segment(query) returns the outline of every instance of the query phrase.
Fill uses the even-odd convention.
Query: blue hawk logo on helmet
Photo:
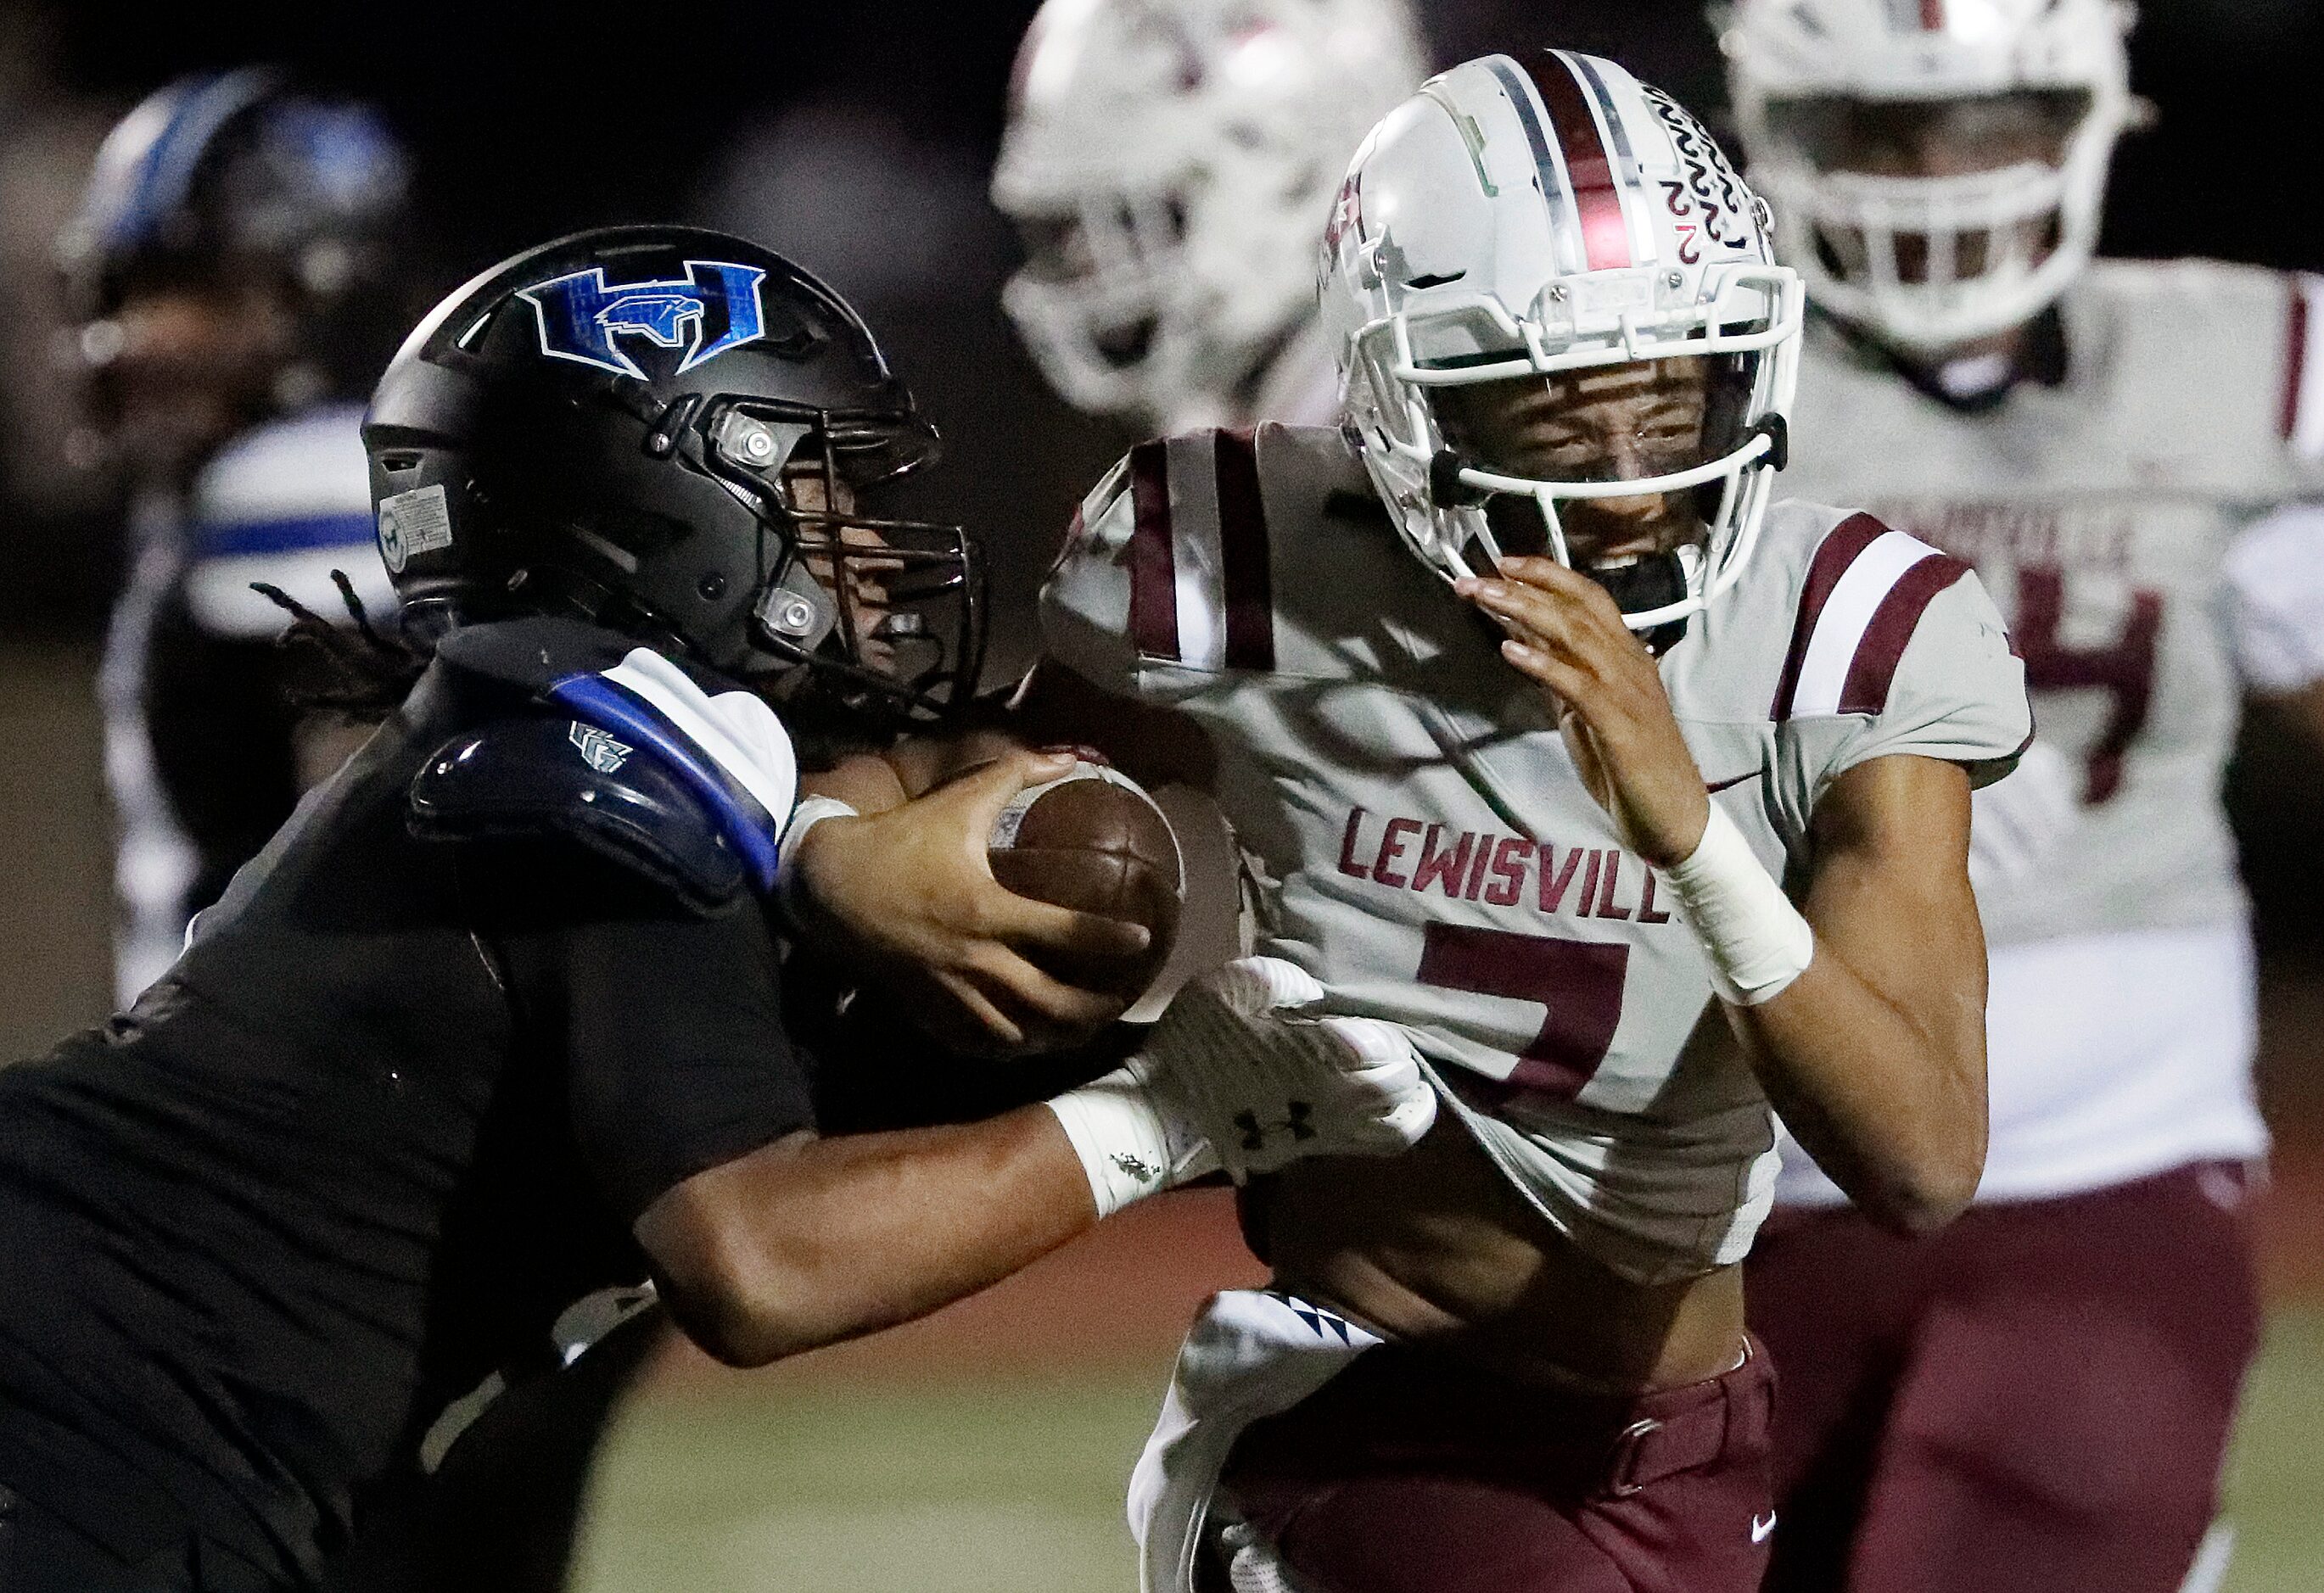
[[[766,274],[761,269],[725,262],[688,260],[684,279],[608,285],[603,266],[595,266],[517,291],[536,310],[541,354],[641,379],[648,374],[616,341],[619,336],[638,336],[657,348],[687,351],[677,370],[679,374],[729,349],[759,339],[765,332],[758,287]]]

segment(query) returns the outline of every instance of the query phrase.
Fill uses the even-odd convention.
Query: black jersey
[[[128,1013],[0,1076],[0,1479],[138,1563],[185,1552],[236,1570],[220,1582],[301,1586],[355,1527],[370,1494],[399,1477],[445,1403],[538,1342],[560,1308],[590,1290],[645,1276],[631,1223],[671,1185],[812,1122],[806,1066],[783,1030],[776,944],[755,896],[707,910],[569,841],[518,837],[458,845],[415,838],[408,818],[414,777],[446,741],[485,723],[563,716],[538,696],[439,657],[402,712],[239,875],[174,969]]]

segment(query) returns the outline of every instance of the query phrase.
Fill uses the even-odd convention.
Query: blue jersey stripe
[[[762,893],[771,889],[775,879],[780,823],[737,783],[727,778],[713,759],[649,704],[601,675],[591,673],[567,676],[551,684],[547,695],[591,724],[650,750],[680,777],[706,801],[744,861],[757,889]]]
[[[253,521],[198,521],[190,528],[194,550],[198,557],[217,557],[239,555],[290,552],[319,548],[374,545],[375,535],[373,520],[368,514],[331,514]]]

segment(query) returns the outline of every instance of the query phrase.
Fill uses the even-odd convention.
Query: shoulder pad
[[[797,798],[798,760],[788,734],[772,708],[759,695],[611,632],[558,619],[534,618],[455,631],[439,646],[438,658],[450,668],[529,692],[550,716],[569,716],[568,747],[551,738],[540,750],[566,763],[578,756],[603,776],[619,776],[631,758],[650,761],[691,796],[694,806],[742,862],[746,882],[763,894],[775,885],[780,836]]]
[[[696,910],[709,911],[735,900],[751,879],[751,868],[694,786],[659,760],[582,721],[542,718],[500,722],[455,736],[426,761],[410,789],[408,820],[412,833],[425,840],[460,842],[561,836],[666,888]]]

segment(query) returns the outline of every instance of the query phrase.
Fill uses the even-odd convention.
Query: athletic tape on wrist
[[[1045,1102],[1059,1121],[1082,1164],[1100,1220],[1170,1184],[1173,1168],[1171,1137],[1166,1119],[1129,1070],[1123,1069]]]
[[[1711,963],[1712,982],[1721,999],[1736,1006],[1757,1006],[1775,998],[1807,969],[1814,953],[1812,929],[1752,852],[1743,834],[1715,804],[1701,842],[1692,855],[1665,871],[1686,920],[1693,927]]]

